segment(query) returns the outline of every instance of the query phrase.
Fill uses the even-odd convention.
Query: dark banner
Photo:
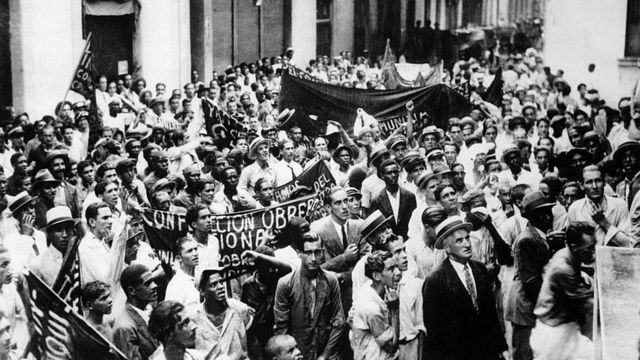
[[[85,360],[102,359],[123,360],[127,358],[81,317],[70,308],[56,293],[34,274],[29,272],[26,277],[29,288],[29,297],[31,308],[31,318],[29,319],[34,326],[34,331],[30,344],[30,350],[36,359]]]
[[[77,239],[74,243],[66,258],[64,260],[56,280],[53,285],[52,290],[56,292],[66,303],[73,307],[76,312],[81,315],[83,314],[81,299],[81,278],[78,249],[81,239]]]
[[[143,220],[144,228],[146,235],[151,247],[155,250],[163,263],[168,264],[173,264],[173,245],[176,240],[186,235],[188,231],[185,215],[150,209],[145,209],[142,216]]]
[[[340,122],[345,130],[351,135],[358,108],[362,108],[377,119],[385,129],[383,131],[392,131],[407,120],[406,102],[414,101],[414,122],[417,122],[416,130],[428,125],[435,125],[443,129],[447,128],[449,117],[463,117],[472,109],[469,101],[451,88],[442,84],[418,88],[390,90],[372,90],[347,88],[319,82],[312,80],[310,75],[293,67],[288,67],[283,73],[279,103],[280,110],[287,108],[296,110],[292,121],[298,124],[308,134],[319,134],[325,132],[327,120],[334,120]],[[308,115],[318,115],[318,121],[311,120]]]
[[[280,203],[287,202],[290,198],[290,193],[299,186],[306,186],[312,188],[319,196],[323,196],[325,192],[331,189],[336,183],[328,167],[324,161],[319,161],[311,167],[305,170],[294,180],[288,183],[275,188],[274,191],[274,200]]]
[[[91,98],[94,92],[93,79],[96,74],[92,65],[92,53],[89,51],[91,42],[91,36],[89,35],[86,41],[85,47],[82,56],[74,74],[70,87],[71,90],[82,95],[86,98]]]
[[[295,216],[306,218],[312,217],[322,207],[322,203],[315,194],[307,196],[270,207],[222,215],[215,215],[212,219],[214,233],[220,244],[220,265],[230,269],[238,268],[240,272],[242,265],[241,254],[246,250],[253,250],[258,246],[266,243],[271,240],[272,236],[282,230],[291,218]]]

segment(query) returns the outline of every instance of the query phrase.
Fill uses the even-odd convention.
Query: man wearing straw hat
[[[253,187],[260,178],[269,178],[273,179],[275,174],[275,168],[270,159],[270,140],[261,137],[252,140],[249,150],[248,158],[256,160],[251,164],[243,169],[238,182],[238,189],[248,191],[253,195]]]
[[[19,224],[17,233],[12,233],[4,238],[4,245],[8,248],[11,253],[13,268],[18,269],[31,264],[36,261],[37,257],[44,252],[47,247],[46,236],[42,231],[35,229],[35,203],[38,198],[31,197],[25,190],[8,200],[8,209]]]
[[[35,226],[36,228],[40,229],[46,226],[46,215],[47,211],[54,207],[54,202],[56,194],[56,190],[58,187],[60,182],[54,178],[48,169],[43,169],[38,172],[34,178],[32,188],[33,186],[33,192],[39,197],[36,203]]]
[[[423,312],[427,335],[425,346],[425,355],[430,359],[496,359],[508,357],[507,348],[499,323],[494,300],[491,291],[486,268],[482,264],[471,259],[472,254],[469,233],[472,229],[472,224],[465,222],[458,216],[453,216],[446,219],[436,227],[437,238],[435,247],[446,251],[448,257],[425,281],[422,291],[424,303]]]
[[[46,225],[41,230],[46,233],[48,247],[42,254],[37,262],[32,266],[31,271],[43,280],[48,285],[52,287],[58,275],[63,262],[64,256],[67,252],[69,246],[75,235],[74,227],[81,220],[72,218],[71,212],[68,207],[62,206],[54,207],[47,211],[46,216]]]

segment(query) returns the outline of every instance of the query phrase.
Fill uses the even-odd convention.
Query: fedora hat
[[[257,157],[257,153],[258,149],[262,144],[266,144],[268,145],[270,144],[269,140],[262,137],[258,137],[251,141],[248,155],[250,159],[256,159]]]
[[[361,226],[361,230],[360,233],[362,238],[365,239],[372,235],[379,229],[383,226],[387,224],[393,217],[392,215],[385,218],[380,210],[376,210],[366,218]]]
[[[32,204],[38,199],[32,197],[25,191],[19,193],[15,196],[8,199],[8,203],[7,205],[12,214],[14,214],[20,209],[30,203]]]
[[[437,238],[435,245],[435,249],[443,249],[443,242],[447,237],[449,235],[455,231],[460,229],[464,229],[469,232],[472,230],[472,224],[464,221],[460,216],[452,216],[447,218],[441,223],[437,226],[435,230]]]
[[[176,185],[174,181],[171,181],[166,178],[160,178],[152,187],[152,193],[158,192],[162,189],[166,188],[170,188],[170,191],[173,191],[175,189]]]
[[[338,162],[338,158],[340,154],[341,151],[346,150],[347,150],[351,158],[352,157],[353,159],[353,153],[352,148],[346,145],[340,145],[333,153],[332,157],[335,162]]]
[[[64,223],[70,223],[74,226],[80,222],[80,219],[76,219],[72,217],[70,209],[66,206],[56,206],[47,211],[46,216],[46,225],[40,230],[45,231],[50,227]]]
[[[461,128],[463,129],[465,126],[470,125],[473,127],[472,133],[474,133],[477,131],[478,127],[478,125],[476,121],[475,121],[470,117],[463,117],[461,121]]]
[[[430,125],[432,126],[428,126],[423,130],[418,139],[418,143],[422,145],[425,136],[431,134],[436,136],[438,142],[441,138],[441,135],[436,126]]]
[[[48,169],[40,169],[36,175],[33,180],[33,184],[32,185],[35,190],[37,188],[41,185],[45,183],[54,183],[59,185],[60,181],[55,179],[51,173]]]
[[[528,216],[534,211],[540,209],[554,207],[555,203],[550,201],[542,192],[538,191],[534,191],[524,196],[521,204],[523,216]]]
[[[68,154],[66,150],[52,150],[46,157],[45,162],[46,164],[50,164],[54,159],[59,158],[61,158],[66,162],[64,163],[68,162]]]
[[[505,159],[509,154],[516,153],[522,156],[521,153],[520,149],[514,144],[511,144],[504,149],[501,159],[502,162],[506,162]]]
[[[159,104],[165,105],[165,102],[163,98],[159,97],[155,97],[150,101],[149,108],[152,108],[154,105]]]
[[[640,153],[640,142],[631,140],[632,141],[627,141],[621,144],[615,151],[613,155],[613,159],[614,161],[617,165],[621,165],[622,158],[625,152],[630,149],[636,152],[636,153]]]

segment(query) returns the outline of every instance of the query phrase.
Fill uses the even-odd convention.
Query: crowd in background
[[[449,119],[446,130],[432,126],[416,130],[408,123],[384,139],[373,117],[361,110],[353,119],[368,121],[351,134],[339,122],[329,121],[326,134],[311,136],[298,125],[284,127],[295,111],[278,107],[282,73],[287,66],[299,66],[321,82],[362,89],[385,89],[383,64],[346,52],[336,57],[321,56],[304,64],[293,64],[291,48],[284,55],[229,67],[205,84],[196,70],[181,90],[127,75],[114,79],[97,76],[92,100],[75,103],[61,101],[51,114],[35,120],[23,109],[3,108],[0,133],[0,239],[0,357],[12,359],[23,354],[30,332],[20,294],[27,290],[19,272],[26,267],[51,287],[66,255],[77,240],[85,319],[130,359],[579,359],[592,357],[593,268],[595,245],[633,247],[639,237],[640,101],[631,95],[612,107],[602,101],[593,80],[568,85],[561,70],[552,73],[534,49],[512,56],[462,60],[443,72],[442,82],[464,92],[474,106],[467,116]],[[283,231],[242,258],[256,270],[228,285],[219,262],[220,247],[211,216],[275,206],[274,188],[288,183],[319,162],[325,162],[337,183],[323,200],[327,216],[310,221],[294,216]],[[142,231],[141,213],[148,208],[185,216],[189,235],[174,242],[175,264],[164,266]],[[208,132],[204,125],[215,121],[219,110],[244,127],[233,134],[220,123]],[[491,103],[481,100],[492,81],[504,81],[502,102]],[[410,119],[415,106],[410,101],[405,108]],[[292,197],[314,192],[300,187]]]

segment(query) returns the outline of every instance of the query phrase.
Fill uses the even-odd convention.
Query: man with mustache
[[[139,264],[133,264],[125,268],[120,277],[120,284],[126,295],[127,300],[124,309],[116,318],[114,326],[114,331],[113,344],[129,359],[135,359],[148,360],[158,346],[157,342],[152,336],[148,328],[149,321],[153,303],[157,302],[157,286],[150,271],[146,266]]]
[[[471,259],[472,254],[469,233],[472,229],[472,224],[465,222],[458,216],[453,216],[446,219],[436,227],[437,239],[435,245],[436,249],[444,249],[448,257],[425,281],[422,291],[424,303],[423,307],[424,321],[427,331],[427,335],[424,350],[427,358],[460,360],[465,359],[497,359],[501,356],[508,359],[507,347],[499,324],[495,305],[490,286],[488,273],[484,265]]]
[[[62,150],[53,150],[46,156],[46,164],[48,169],[55,179],[59,181],[55,196],[54,203],[57,206],[68,206],[75,218],[81,216],[80,212],[81,206],[78,199],[78,195],[74,185],[68,183],[65,179],[66,172],[69,164],[69,159],[66,151]]]

